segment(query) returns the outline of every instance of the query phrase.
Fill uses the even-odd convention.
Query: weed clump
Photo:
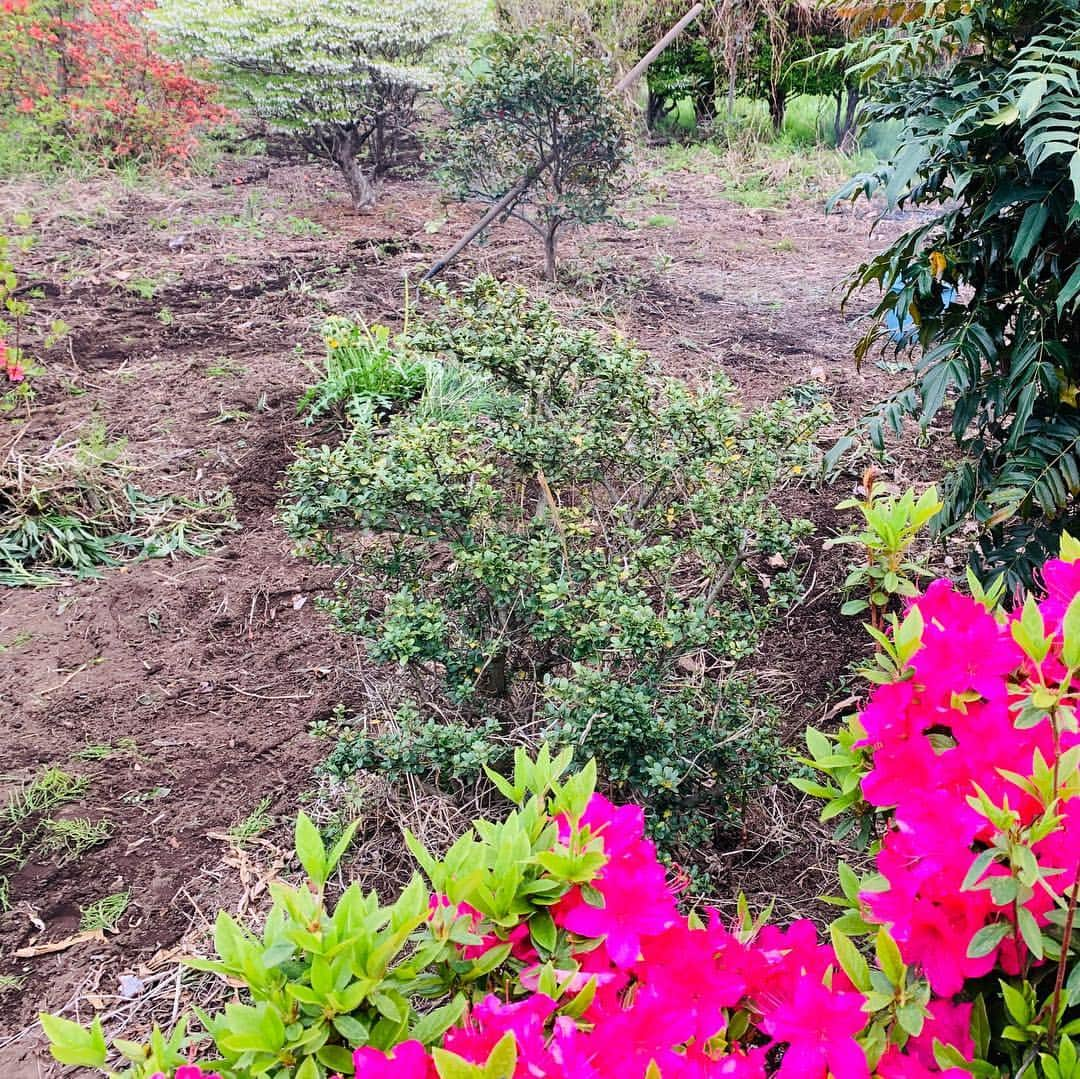
[[[225,490],[202,500],[175,494],[153,495],[142,490],[132,481],[133,468],[124,461],[125,443],[108,441],[101,425],[95,425],[76,443],[55,445],[42,455],[11,452],[0,465],[0,586],[48,586],[65,576],[92,577],[123,562],[176,555],[200,556],[217,541],[222,531],[235,526],[230,492]]]

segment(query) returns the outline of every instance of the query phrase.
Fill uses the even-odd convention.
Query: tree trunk
[[[664,99],[656,93],[650,88],[648,91],[646,111],[646,126],[648,131],[655,131],[658,121],[662,113],[664,103]]]
[[[545,280],[552,282],[556,281],[557,269],[557,232],[560,224],[559,220],[547,224],[544,234],[545,268]]]
[[[358,158],[364,139],[354,127],[335,132],[331,153],[331,157],[340,169],[351,197],[354,209],[358,212],[367,212],[375,201],[375,191],[373,185],[361,166]]]
[[[857,109],[861,99],[861,92],[857,82],[848,87],[847,105],[842,128],[837,142],[838,148],[849,153],[854,147]]]
[[[769,88],[769,110],[774,132],[780,133],[783,127],[786,110],[786,91],[783,85],[778,81],[771,84]]]

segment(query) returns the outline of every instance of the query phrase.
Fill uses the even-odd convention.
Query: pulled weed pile
[[[42,587],[57,583],[61,576],[91,577],[121,562],[181,554],[198,556],[214,543],[222,530],[235,527],[231,495],[226,489],[204,501],[173,494],[153,495],[142,491],[132,480],[132,467],[124,461],[124,442],[107,442],[102,429],[94,427],[84,440],[53,446],[43,454],[20,454],[12,447],[0,467],[0,585]]]

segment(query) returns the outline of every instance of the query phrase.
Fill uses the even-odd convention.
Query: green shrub
[[[732,402],[732,386],[721,376],[697,393],[657,375],[646,355],[622,339],[609,340],[562,324],[551,309],[483,277],[455,298],[442,288],[443,314],[411,333],[410,350],[487,375],[487,397],[502,397],[503,407],[472,410],[443,421],[408,411],[391,416],[385,428],[357,427],[341,446],[302,447],[289,475],[292,503],[284,514],[287,528],[311,557],[348,567],[331,609],[341,629],[364,636],[371,659],[407,668],[418,711],[393,739],[366,733],[336,756],[336,767],[362,766],[415,773],[426,758],[428,770],[461,775],[497,755],[452,726],[440,735],[430,716],[446,716],[483,732],[484,745],[509,732],[573,747],[583,760],[596,752],[610,784],[659,810],[656,820],[678,819],[694,842],[731,817],[750,782],[776,761],[775,744],[732,668],[753,651],[773,613],[799,593],[788,565],[809,523],[788,517],[775,503],[775,486],[806,466],[819,412],[801,414],[789,400],[744,417]]]

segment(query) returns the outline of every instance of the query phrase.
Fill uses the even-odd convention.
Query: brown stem
[[[1050,1003],[1051,1008],[1047,1031],[1047,1043],[1049,1052],[1054,1053],[1058,1018],[1060,1008],[1060,1002],[1064,986],[1072,933],[1074,928],[1078,896],[1080,892],[1080,881],[1073,885],[1063,932],[1061,949],[1053,992]]]

